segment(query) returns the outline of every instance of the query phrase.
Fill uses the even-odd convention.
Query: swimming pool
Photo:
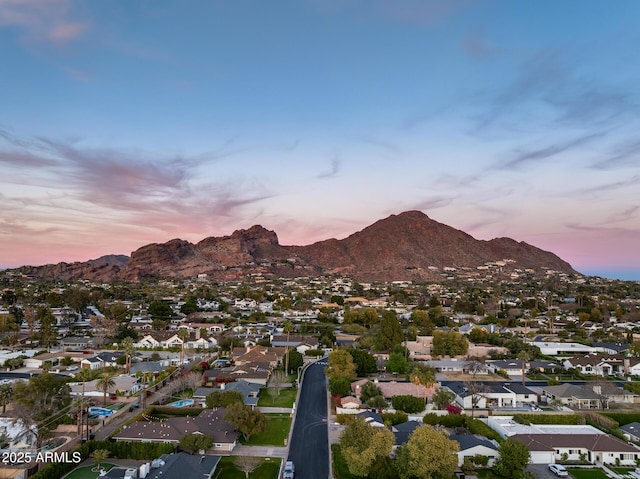
[[[182,407],[193,406],[195,402],[193,399],[184,399],[171,403],[167,404],[167,406],[178,407]]]
[[[90,407],[89,410],[89,414],[97,416],[108,416],[113,415],[115,411],[108,409],[97,407]]]

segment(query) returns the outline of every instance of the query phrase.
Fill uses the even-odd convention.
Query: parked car
[[[549,470],[559,477],[568,477],[568,472],[565,467],[559,464],[549,464]]]
[[[283,473],[283,479],[293,479],[294,477],[294,465],[292,461],[286,461]]]

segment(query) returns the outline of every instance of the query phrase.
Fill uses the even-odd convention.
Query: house
[[[518,434],[522,435],[533,434],[564,434],[568,435],[585,434],[606,434],[593,426],[587,425],[543,424],[523,424],[515,422],[512,416],[490,415],[486,421],[487,425],[493,429],[503,438],[507,438]]]
[[[532,341],[527,343],[539,348],[542,355],[550,356],[567,355],[575,355],[602,352],[606,352],[608,348],[600,347],[594,347],[585,345],[578,343],[573,343],[569,342],[565,343],[559,342]]]
[[[277,335],[272,337],[271,343],[273,347],[294,347],[299,352],[304,355],[307,350],[314,349],[318,349],[319,345],[319,341],[318,338],[298,335],[289,335],[289,339],[286,335]]]
[[[242,379],[237,380],[237,381],[229,383],[221,383],[221,390],[227,390],[236,391],[242,394],[244,404],[253,408],[257,406],[261,385]]]
[[[81,368],[86,369],[95,370],[104,368],[104,361],[96,356],[94,356],[89,358],[85,358],[80,362]]]
[[[395,440],[393,448],[394,450],[403,445],[407,443],[409,437],[417,428],[422,426],[422,423],[417,421],[407,421],[390,427],[391,432],[394,434]]]
[[[353,396],[347,396],[340,398],[340,405],[342,408],[349,409],[358,409],[361,407],[362,403],[359,399]]]
[[[488,459],[488,466],[491,467],[499,456],[498,451],[499,444],[494,440],[491,440],[484,436],[476,434],[453,434],[448,438],[459,443],[459,451],[457,452],[458,460],[458,466],[462,466],[465,459],[471,459],[476,455],[486,456]]]
[[[128,397],[136,395],[141,390],[141,385],[138,381],[138,378],[124,374],[112,378],[115,384],[106,391],[108,395],[118,392],[122,395]],[[104,394],[102,388],[98,387],[98,379],[83,383],[69,383],[72,396],[97,397],[102,398]]]
[[[563,363],[564,369],[578,369],[581,374],[601,376],[613,376],[611,375],[622,376],[625,374],[625,358],[621,355],[597,354],[589,354],[585,356],[566,359]]]
[[[385,427],[384,422],[381,416],[377,413],[370,411],[363,411],[355,416],[361,418],[368,424],[374,427]]]
[[[423,399],[431,399],[439,387],[436,383],[428,388],[422,385],[418,385],[408,382],[386,381],[377,382],[373,381],[380,389],[384,398],[386,399],[390,399],[395,396],[409,395]],[[360,397],[361,393],[361,387],[369,381],[366,379],[362,379],[351,383],[351,389],[356,397]]]
[[[619,426],[619,429],[624,435],[628,440],[635,442],[640,442],[640,423],[636,422],[632,422],[623,426]]]
[[[569,384],[562,384],[554,386],[542,386],[542,392],[547,402],[557,401],[563,405],[573,408],[582,409],[591,409],[608,408],[609,403],[613,402],[618,403],[634,403],[636,395],[630,392],[618,387],[611,383],[601,381],[597,383],[586,383],[580,386]]]
[[[447,373],[457,373],[462,374],[464,373],[476,375],[487,375],[489,371],[488,366],[481,362],[455,358],[449,359],[440,359],[436,360],[432,359],[426,363],[433,368],[438,372]]]
[[[640,458],[640,450],[608,434],[518,434],[511,437],[526,445],[531,450],[531,464],[550,464],[561,460],[575,461],[584,460],[596,465],[604,464],[636,467],[636,460]]]
[[[34,425],[28,426],[20,419],[8,417],[0,417],[0,435],[6,434],[8,441],[7,449],[19,449],[33,446],[36,444],[37,434],[37,427]]]
[[[162,422],[139,421],[128,426],[113,437],[117,441],[142,442],[161,442],[177,444],[182,436],[194,433],[203,434],[211,437],[214,446],[208,451],[219,452],[231,452],[236,445],[239,434],[234,427],[223,419],[226,412],[226,408],[218,408],[214,409],[205,409],[197,417],[171,417]]]
[[[193,455],[182,452],[171,454],[166,454],[153,461],[145,479],[174,479],[197,478],[209,479],[214,477],[214,473],[220,460],[220,456],[203,455]]]
[[[475,383],[451,382],[447,387],[456,394],[456,402],[465,409],[480,408],[512,408],[521,407],[526,404],[538,404],[538,398],[535,392],[519,383]]]
[[[266,387],[271,372],[271,368],[268,369],[260,365],[244,365],[242,366],[235,366],[210,369],[204,372],[204,379],[206,384],[211,385],[215,383],[230,382],[242,379],[248,382],[260,385]]]

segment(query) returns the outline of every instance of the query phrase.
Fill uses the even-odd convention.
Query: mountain
[[[274,275],[283,277],[314,276],[321,274],[344,274],[363,280],[432,280],[441,278],[443,271],[476,269],[490,263],[498,263],[510,271],[517,269],[531,269],[542,275],[546,269],[567,273],[577,273],[569,264],[555,255],[525,243],[506,238],[499,238],[488,241],[478,240],[464,232],[433,220],[420,211],[409,211],[380,220],[342,240],[331,239],[304,246],[284,246],[279,244],[276,233],[259,226],[236,231],[230,236],[207,238],[195,244],[178,239],[159,244],[149,244],[134,251],[127,262],[123,256],[108,256],[84,263],[62,263],[37,267],[24,267],[23,273],[43,277],[69,280],[82,278],[106,281],[119,279],[136,281],[151,277],[192,277],[205,274],[212,279],[238,279],[248,274]]]

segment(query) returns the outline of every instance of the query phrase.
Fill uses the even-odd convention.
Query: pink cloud
[[[21,40],[29,42],[46,42],[65,43],[76,39],[86,32],[90,25],[86,23],[69,20],[72,4],[70,0],[0,0],[0,27],[17,27],[21,33]]]

